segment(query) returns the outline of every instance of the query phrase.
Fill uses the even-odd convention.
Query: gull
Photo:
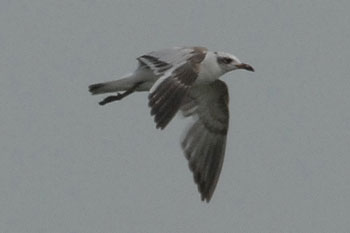
[[[138,66],[135,71],[122,77],[118,80],[90,85],[89,90],[93,95],[114,92],[118,93],[107,97],[98,104],[103,105],[120,100],[136,91],[149,91],[148,103],[157,128],[164,129],[179,111],[186,117],[192,117],[194,121],[187,130],[181,142],[182,148],[187,159],[196,184],[201,195],[201,201],[210,202],[221,172],[224,159],[229,121],[229,110],[228,106],[229,98],[227,85],[218,78],[228,72],[239,69],[254,71],[253,67],[240,61],[236,56],[223,52],[213,52],[204,47],[174,47],[151,52],[137,58]]]

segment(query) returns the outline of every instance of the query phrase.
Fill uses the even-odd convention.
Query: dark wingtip
[[[204,202],[209,203],[211,199],[212,195],[211,197],[211,194],[203,192],[202,194],[201,192],[201,200]]]

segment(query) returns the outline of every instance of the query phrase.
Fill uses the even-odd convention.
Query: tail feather
[[[105,86],[107,85],[103,83],[99,83],[97,84],[93,84],[89,86],[89,92],[94,95],[97,94],[104,93],[104,91],[106,88]]]

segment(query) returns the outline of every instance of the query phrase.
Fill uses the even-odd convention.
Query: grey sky
[[[349,1],[191,1],[186,0],[141,2],[104,0],[16,1],[0,0],[0,131],[0,232],[252,232],[350,232],[350,80],[349,76],[350,32]],[[155,49],[183,45],[200,45],[208,48],[232,53],[255,68],[255,73],[236,71],[222,77],[229,86],[231,118],[226,156],[220,180],[210,204],[202,203],[179,144],[179,138],[187,122],[177,116],[164,131],[156,130],[147,105],[147,93],[138,93],[120,102],[101,107],[97,104],[101,97],[90,96],[87,89],[88,84],[115,79],[134,69],[137,56]]]

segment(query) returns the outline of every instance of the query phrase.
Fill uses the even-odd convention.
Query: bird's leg
[[[137,82],[139,83],[134,84],[131,88],[122,93],[117,93],[117,95],[115,95],[109,96],[104,99],[100,102],[98,103],[101,105],[105,105],[105,104],[120,100],[129,95],[133,93],[142,82]]]

